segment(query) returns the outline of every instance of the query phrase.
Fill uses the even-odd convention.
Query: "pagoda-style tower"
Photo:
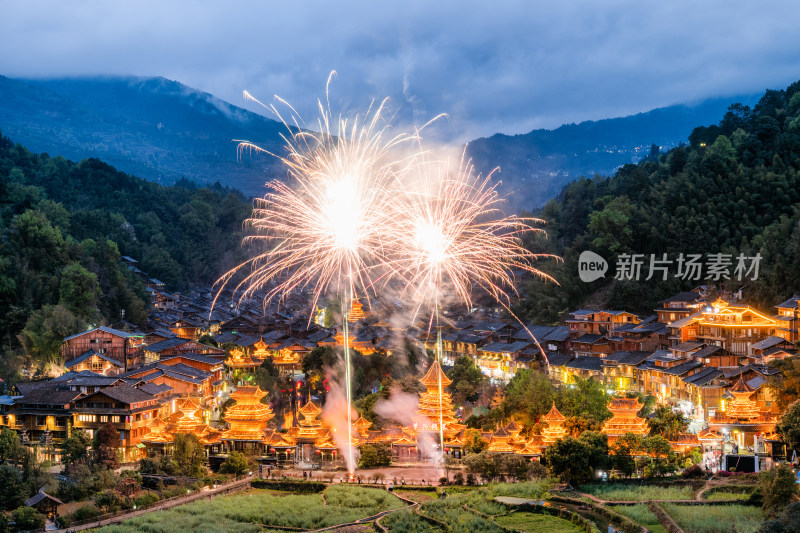
[[[201,409],[195,398],[187,398],[180,405],[179,410],[181,415],[176,422],[173,428],[173,433],[179,433],[194,434],[198,436],[202,433],[201,427],[203,426],[202,422],[197,416],[197,412]]]
[[[252,358],[262,361],[269,357],[268,349],[268,345],[263,340],[262,336],[253,346],[254,350],[252,354],[251,353]]]
[[[356,322],[365,318],[365,314],[363,310],[363,306],[358,298],[354,298],[351,303],[351,308],[347,315],[347,321],[353,323],[351,322]]]
[[[517,423],[513,417],[512,417],[511,421],[505,426],[505,430],[509,433],[511,441],[515,441],[519,439],[520,434],[524,428]]]
[[[637,398],[618,398],[614,397],[607,406],[614,416],[604,423],[602,430],[608,436],[610,441],[614,440],[618,437],[627,433],[631,433],[642,436],[647,435],[649,431],[645,419],[636,416],[641,407]]]
[[[354,434],[366,439],[368,436],[368,431],[372,424],[369,420],[365,419],[362,414],[353,424]]]
[[[189,434],[193,434],[205,445],[214,444],[219,443],[219,431],[214,429],[203,423],[201,419],[197,416],[200,406],[195,398],[188,398],[183,401],[179,408],[179,417],[172,426],[168,428],[169,433],[173,436],[180,433]]]
[[[429,429],[433,431],[439,431],[440,413],[444,433],[446,438],[451,438],[464,429],[464,425],[458,423],[454,413],[451,395],[443,390],[453,382],[444,373],[438,361],[434,361],[420,381],[426,388],[425,392],[421,393],[417,413],[418,418],[427,419],[426,424],[430,423]],[[439,388],[441,382],[441,399]]]
[[[266,393],[257,386],[238,387],[229,397],[237,402],[226,410],[224,419],[230,424],[230,428],[222,434],[221,439],[229,441],[261,441],[264,437],[267,424],[274,416],[270,407],[260,401],[266,397]]]
[[[492,437],[489,443],[488,451],[502,453],[513,453],[515,449],[511,442],[511,435],[503,426],[499,426],[492,436]]]
[[[726,416],[731,419],[742,422],[751,421],[760,418],[760,410],[756,402],[750,399],[755,390],[745,382],[741,375],[739,379],[728,391],[734,398],[728,404],[725,411]]]
[[[242,369],[251,370],[257,368],[261,363],[256,361],[251,357],[246,355],[241,349],[235,349],[230,352],[230,357],[225,361],[225,365],[230,369]]]
[[[551,409],[541,420],[547,424],[541,431],[542,442],[544,446],[549,446],[565,436],[567,431],[563,426],[563,424],[566,419],[557,409],[554,401]]]

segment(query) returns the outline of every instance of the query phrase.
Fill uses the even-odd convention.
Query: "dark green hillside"
[[[169,188],[124,174],[93,158],[76,163],[61,158],[35,154],[3,137],[0,141],[0,328],[4,363],[21,352],[20,343],[24,343],[28,353],[44,361],[55,354],[61,338],[91,324],[117,322],[123,309],[129,322],[144,322],[146,293],[141,281],[120,265],[120,254],[139,259],[141,269],[176,290],[187,289],[191,283],[212,283],[223,269],[234,264],[240,252],[241,222],[249,213],[250,205],[239,193],[223,187],[199,188],[185,181]]]
[[[781,91],[768,91],[753,108],[733,104],[719,124],[693,130],[689,144],[647,158],[637,165],[627,165],[610,178],[581,179],[565,187],[559,196],[546,205],[540,214],[549,221],[550,241],[536,244],[564,256],[566,261],[556,272],[563,288],[534,286],[521,312],[530,318],[551,321],[570,309],[588,303],[649,313],[658,300],[680,289],[690,289],[699,282],[674,280],[613,282],[614,264],[606,279],[584,284],[577,277],[577,255],[584,250],[593,250],[613,262],[620,253],[667,254],[674,259],[680,253],[762,254],[760,278],[754,282],[727,281],[725,288],[735,290],[744,286],[743,297],[767,310],[800,288],[800,81]]]

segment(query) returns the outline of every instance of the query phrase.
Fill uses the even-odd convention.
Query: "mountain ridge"
[[[0,76],[0,131],[35,152],[45,152],[77,160],[96,157],[125,172],[168,185],[184,177],[200,183],[220,182],[251,196],[262,196],[267,181],[285,176],[285,169],[271,156],[238,157],[233,139],[248,139],[274,153],[282,153],[284,142],[280,134],[286,131],[284,124],[234,105],[212,95],[162,77],[108,76],[20,80]],[[552,130],[541,129],[518,135],[496,134],[469,142],[466,149],[477,171],[486,174],[499,166],[500,191],[508,198],[511,209],[536,209],[560,192],[563,186],[582,175],[609,175],[620,166],[646,157],[651,143],[667,148],[686,140],[694,126],[716,122],[732,102],[752,103],[757,96],[708,99],[696,104],[669,106],[633,115],[564,125]]]

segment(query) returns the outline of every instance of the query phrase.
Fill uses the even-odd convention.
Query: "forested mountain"
[[[235,139],[247,139],[271,150],[279,150],[283,144],[280,134],[286,131],[283,125],[176,82],[160,78],[104,77],[39,80],[16,80],[0,77],[0,127],[3,133],[33,151],[59,155],[76,160],[92,157],[100,159],[123,171],[164,184],[172,184],[182,177],[196,182],[212,184],[218,181],[252,196],[263,195],[265,182],[281,173],[271,157],[245,158],[238,160]]]
[[[129,173],[168,185],[183,177],[201,183],[220,182],[252,196],[263,196],[265,182],[286,172],[267,156],[237,158],[234,139],[247,139],[273,151],[282,149],[282,125],[179,83],[161,78],[102,77],[38,80],[17,80],[0,77],[0,128],[6,135],[35,152],[45,152],[78,160],[93,156]],[[707,100],[693,105],[671,106],[627,117],[565,125],[555,130],[536,130],[523,135],[510,136],[499,134],[471,142],[468,149],[478,170],[486,173],[499,166],[504,190],[514,210],[538,208],[558,193],[562,186],[579,175],[610,174],[620,165],[637,161],[648,154],[652,143],[669,148],[687,140],[692,127],[720,119],[729,104],[743,97]],[[745,103],[754,103],[757,97],[744,97]]]
[[[535,320],[552,321],[581,305],[607,306],[650,314],[657,301],[681,289],[690,289],[701,283],[714,285],[713,281],[685,281],[671,277],[666,281],[613,281],[615,258],[621,253],[668,254],[674,260],[679,253],[725,253],[763,256],[757,281],[726,281],[724,288],[733,292],[743,287],[743,297],[768,312],[774,312],[773,306],[800,290],[800,112],[800,81],[783,90],[768,90],[754,107],[733,104],[718,124],[694,129],[689,138],[691,144],[650,156],[636,165],[626,165],[610,178],[580,179],[570,184],[538,213],[548,221],[549,240],[537,240],[536,247],[561,254],[566,262],[552,269],[562,286],[533,284],[520,312]],[[578,278],[577,256],[584,250],[592,250],[609,260],[610,271],[605,278],[586,284]]]
[[[757,95],[710,99],[691,105],[676,105],[624,117],[564,125],[554,130],[538,129],[525,134],[512,136],[499,134],[469,142],[468,151],[477,170],[485,174],[498,166],[501,171],[498,175],[503,183],[503,189],[514,209],[537,209],[557,195],[564,185],[581,176],[611,175],[622,165],[638,162],[650,153],[652,144],[667,149],[688,141],[688,136],[695,126],[717,121],[723,116],[728,106],[737,102],[752,106],[758,99]]]
[[[174,186],[164,186],[119,172],[102,161],[90,159],[75,163],[62,158],[34,154],[0,136],[0,350],[0,375],[6,376],[14,358],[22,353],[20,341],[28,354],[49,353],[53,345],[60,345],[62,338],[91,324],[110,324],[118,321],[124,308],[127,321],[144,323],[146,295],[142,282],[120,264],[119,257],[124,254],[138,259],[142,270],[166,283],[170,289],[185,289],[192,283],[212,283],[224,269],[239,260],[242,222],[250,212],[250,204],[240,193],[218,186],[202,189],[185,180]]]

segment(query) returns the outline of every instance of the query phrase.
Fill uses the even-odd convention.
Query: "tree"
[[[551,475],[559,478],[569,484],[579,484],[591,480],[594,472],[593,467],[589,459],[589,447],[585,442],[570,436],[558,440],[546,449],[544,457]]]
[[[468,453],[479,453],[484,451],[488,448],[489,442],[485,439],[484,439],[480,431],[476,429],[466,429],[464,436],[464,450]]]
[[[522,369],[516,373],[506,387],[505,394],[500,406],[500,410],[504,417],[515,416],[522,425],[530,427],[537,423],[540,417],[548,412],[552,405],[554,394],[554,389],[551,381],[541,371],[529,369]]]
[[[206,472],[206,459],[203,445],[194,434],[176,434],[173,443],[174,448],[173,457],[178,473],[183,476],[198,477]]]
[[[464,355],[455,360],[453,367],[446,373],[452,382],[448,389],[453,395],[453,400],[456,405],[462,405],[465,401],[476,402],[480,395],[481,390],[488,383],[488,379],[474,363],[471,357]]]
[[[92,439],[87,432],[80,430],[74,430],[68,438],[63,443],[63,451],[64,463],[68,466],[77,462],[83,462],[87,459],[89,448],[92,444]]]
[[[33,508],[29,507],[19,507],[12,512],[12,520],[14,524],[14,530],[19,532],[28,531],[34,531],[43,530],[45,526],[45,518]]]
[[[626,433],[616,439],[610,450],[614,457],[614,467],[627,477],[630,477],[636,470],[636,466],[635,457],[642,452],[642,438],[636,434],[630,433]]]
[[[79,264],[73,262],[62,271],[59,292],[59,304],[64,306],[77,316],[86,319],[92,319],[96,314],[97,299],[101,296],[101,292],[97,276]]]
[[[650,457],[650,462],[645,468],[645,475],[648,477],[662,476],[673,472],[678,469],[677,462],[677,457],[667,439],[659,435],[647,437],[642,440],[642,449],[644,453]]]
[[[786,410],[776,428],[777,433],[780,435],[782,441],[791,449],[800,450],[800,401],[795,401]]]
[[[610,418],[611,414],[607,407],[609,396],[604,388],[602,383],[592,378],[584,379],[576,376],[571,386],[559,388],[555,396],[556,405],[565,416],[573,416],[582,417],[600,424]]]
[[[391,463],[391,445],[388,443],[365,443],[359,448],[360,454],[358,464],[359,468],[370,468],[384,466],[389,466]]]
[[[0,510],[6,511],[11,510],[23,505],[27,491],[21,473],[18,468],[12,465],[0,465]]]
[[[776,468],[762,472],[759,476],[759,487],[761,491],[763,499],[763,510],[767,516],[775,516],[789,504],[795,497],[800,496],[800,490],[797,485],[794,473],[790,465],[784,463]]]
[[[93,443],[94,459],[95,464],[107,469],[113,470],[117,468],[119,463],[118,458],[118,450],[120,446],[120,436],[117,430],[110,423],[101,427],[95,434]]]
[[[650,430],[649,435],[659,435],[668,440],[676,441],[679,435],[687,430],[689,425],[689,421],[682,413],[674,411],[672,408],[666,405],[660,405],[655,410],[652,417],[646,419]]]
[[[233,450],[220,467],[220,472],[229,474],[233,474],[237,476],[243,475],[247,471],[249,470],[249,463],[247,457],[243,454]]]
[[[20,441],[19,436],[16,431],[4,427],[0,433],[0,462],[4,462],[9,461],[15,464],[19,464],[22,463],[27,451]]]

